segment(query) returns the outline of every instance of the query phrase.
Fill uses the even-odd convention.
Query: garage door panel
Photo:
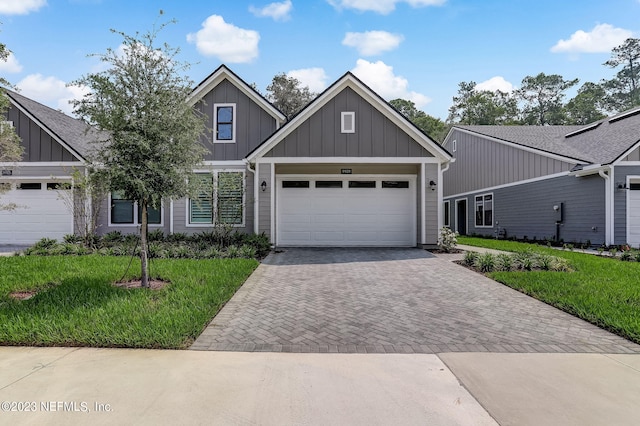
[[[634,247],[640,247],[640,190],[634,189],[628,190],[628,196],[627,200],[628,204],[627,217],[627,243]],[[632,188],[635,186],[632,182]]]
[[[413,184],[415,177],[411,177],[410,189],[402,188],[382,188],[381,178],[376,178],[376,188],[349,188],[349,180],[358,179],[351,177],[342,179],[343,183],[342,188],[315,188],[315,181],[313,177],[296,177],[296,180],[309,180],[309,188],[283,188],[283,177],[277,180],[277,241],[278,245],[335,246],[414,246],[416,239],[416,195]],[[370,181],[375,179],[364,179]]]

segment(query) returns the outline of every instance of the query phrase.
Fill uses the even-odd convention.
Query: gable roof
[[[86,160],[91,151],[91,143],[98,140],[99,132],[81,120],[69,116],[10,90],[4,89],[13,106],[14,106],[33,120],[53,138],[57,142],[70,152],[80,161]]]
[[[263,96],[256,90],[248,84],[236,74],[223,64],[212,73],[194,88],[188,100],[189,104],[193,105],[222,82],[223,80],[227,79],[254,102],[259,105],[278,121],[278,126],[286,120],[285,115],[281,112]]]
[[[578,160],[582,162],[606,165],[614,162],[622,156],[630,149],[640,142],[640,108],[636,108],[583,126],[483,126],[457,125],[453,127],[481,135],[487,136],[531,148],[547,153],[555,154]]]
[[[348,87],[361,96],[385,116],[413,138],[420,145],[442,161],[450,161],[452,156],[446,149],[432,139],[358,78],[352,72],[347,72],[313,100],[273,134],[251,152],[247,157],[250,162],[262,157],[332,99],[344,89]]]

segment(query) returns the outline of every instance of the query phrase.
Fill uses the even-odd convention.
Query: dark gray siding
[[[212,152],[204,158],[208,160],[239,160],[244,158],[264,140],[276,130],[276,120],[259,105],[254,102],[234,85],[225,79],[203,98],[204,102],[199,102],[196,107],[208,117],[207,126],[209,130],[207,136],[202,138],[202,143]],[[235,143],[213,143],[212,131],[213,127],[214,107],[215,103],[231,103],[236,104],[236,134]]]
[[[475,196],[486,192],[480,192],[462,197],[444,198],[451,200],[453,207],[456,199],[467,198],[468,213],[467,234],[475,234],[495,236],[499,228],[505,228],[508,237],[524,238],[542,240],[546,238],[554,238],[556,234],[556,218],[553,206],[563,202],[564,216],[559,237],[566,242],[585,242],[589,241],[593,244],[603,244],[605,240],[605,181],[597,175],[579,177],[567,176],[492,190],[494,201],[494,226],[490,228],[480,228],[475,226]],[[456,224],[455,209],[452,208],[452,224]]]
[[[432,157],[433,155],[426,150],[401,129],[350,88],[346,88],[311,116],[264,156],[271,157]],[[356,129],[355,133],[341,133],[341,112],[355,111],[355,119]]]
[[[570,170],[575,164],[561,161],[513,147],[454,129],[447,139],[445,147],[451,152],[453,148],[453,143],[455,139],[457,148],[453,154],[455,160],[444,174],[444,196],[448,196],[515,182],[558,173]]]
[[[620,189],[615,188],[613,193],[614,199],[614,239],[613,244],[620,245],[627,243],[627,194],[628,190]],[[616,166],[614,172],[614,179],[615,183],[620,183],[624,184],[627,180],[627,176],[640,176],[640,166]]]
[[[16,132],[21,139],[24,149],[23,162],[60,162],[79,161],[76,157],[51,137],[48,133],[21,111],[13,107],[8,110],[8,120],[13,122]]]
[[[261,191],[258,196],[259,227],[258,229],[259,233],[264,233],[270,237],[271,235],[271,196],[274,184],[271,180],[271,164],[259,164],[256,173],[258,173],[258,182],[266,182],[267,186],[264,192]]]

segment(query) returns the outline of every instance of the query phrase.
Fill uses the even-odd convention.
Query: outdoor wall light
[[[260,183],[261,191],[264,192],[265,192],[267,187],[267,185],[266,181],[263,180],[261,184]]]
[[[626,183],[618,182],[617,185],[617,189],[625,190],[629,188],[627,186]]]
[[[429,182],[429,186],[432,191],[435,191],[436,187],[436,182],[432,180]]]

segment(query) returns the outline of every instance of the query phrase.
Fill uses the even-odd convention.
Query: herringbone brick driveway
[[[619,337],[453,263],[444,256],[436,256],[419,249],[329,249],[296,248],[269,255],[242,287],[214,319],[190,349],[204,350],[298,352],[397,353],[481,352],[537,352],[640,353],[640,346]]]

